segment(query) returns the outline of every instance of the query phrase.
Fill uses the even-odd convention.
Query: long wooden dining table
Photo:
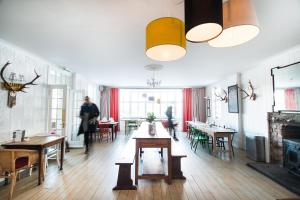
[[[212,126],[208,124],[201,122],[188,121],[187,123],[192,127],[193,127],[201,131],[206,133],[212,137],[213,138],[213,142],[212,151],[214,155],[219,152],[229,152],[229,154],[231,158],[233,154],[232,149],[232,138],[235,131],[234,131],[230,129],[221,128],[221,127]],[[223,150],[217,146],[217,138],[227,138],[228,140],[228,146],[229,146],[228,150]]]
[[[4,144],[2,144],[3,147],[7,149],[22,149],[37,150],[39,153],[39,166],[38,181],[38,185],[42,184],[41,183],[44,178],[43,172],[44,166],[43,158],[44,156],[44,152],[45,148],[58,144],[60,144],[61,151],[60,156],[60,170],[63,170],[64,150],[64,146],[65,136],[51,135],[42,135],[44,136],[39,136],[29,137],[27,141],[17,142],[11,142]]]
[[[138,130],[136,130],[133,134],[132,138],[136,140],[135,157],[135,184],[138,185],[138,179],[165,179],[170,185],[172,181],[172,167],[171,146],[172,142],[171,139],[172,139],[170,135],[163,126],[161,122],[156,122],[155,124],[156,134],[154,135],[150,135],[148,130],[149,128],[149,123],[147,122],[142,122],[142,123]],[[139,159],[140,153],[139,151],[143,148],[167,148],[168,160],[167,158],[168,164],[167,162],[168,168],[168,172],[163,174],[139,174],[139,163],[140,165]]]

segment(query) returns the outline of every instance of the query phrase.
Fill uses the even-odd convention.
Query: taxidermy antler
[[[22,84],[15,84],[15,85],[12,83],[8,83],[6,79],[5,79],[3,74],[5,69],[8,68],[6,67],[12,63],[7,62],[3,67],[0,72],[0,76],[4,83],[3,86],[8,90],[15,93],[15,92],[19,92],[20,91],[26,93],[24,90],[24,89],[28,88],[29,85],[36,85],[38,84],[34,83],[37,79],[41,77],[41,75],[37,74],[37,73],[34,69],[35,74],[35,78],[29,82]]]
[[[7,90],[12,91],[13,91],[13,89],[10,84],[5,80],[7,79],[5,79],[3,74],[6,67],[10,64],[12,63],[7,62],[3,67],[0,72],[0,76],[4,83],[3,85]]]
[[[228,100],[227,92],[223,89],[222,90],[224,94],[223,98],[221,95],[222,94],[217,94],[215,90],[214,92],[214,94],[220,101],[224,101],[227,102]]]
[[[28,82],[24,84],[22,84],[22,85],[17,91],[25,92],[26,93],[24,90],[24,89],[29,88],[26,86],[32,85],[36,85],[38,84],[34,83],[37,79],[41,77],[41,75],[37,74],[36,70],[34,70],[35,74],[35,78],[29,82]]]
[[[254,101],[255,99],[256,101],[256,94],[254,92],[254,88],[250,80],[249,79],[248,85],[248,89],[249,93],[243,89],[239,87],[240,91],[246,94],[247,95],[241,98],[244,99],[245,99],[249,97],[249,99]]]

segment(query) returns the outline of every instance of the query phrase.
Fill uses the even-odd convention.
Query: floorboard
[[[150,199],[159,200],[227,200],[254,200],[252,199],[263,200],[298,197],[297,196],[265,176],[246,166],[247,160],[243,151],[236,150],[236,156],[230,161],[228,154],[220,154],[215,157],[210,155],[206,150],[199,146],[196,152],[190,149],[189,142],[184,134],[179,133],[180,144],[189,157],[182,159],[182,169],[187,180],[174,180],[173,184],[169,185],[161,180],[140,180],[137,191],[113,191],[112,188],[116,185],[118,168],[114,163],[121,153],[129,137],[120,133],[116,141],[107,143],[102,141],[102,143],[94,142],[89,155],[85,155],[83,149],[72,149],[66,156],[64,166],[64,170],[60,172],[55,162],[50,161],[46,176],[45,181],[42,185],[37,186],[37,169],[31,177],[27,177],[21,178],[17,183],[14,195],[14,199],[21,200],[58,200],[62,199],[87,200],[104,200],[111,199],[124,200],[133,199],[146,200]],[[146,170],[150,171],[152,169],[156,171],[159,166],[160,155],[153,149],[154,153],[145,151],[144,160],[148,157]],[[9,187],[1,185],[0,188],[0,199],[7,199]],[[153,166],[151,169],[151,160],[153,160]]]

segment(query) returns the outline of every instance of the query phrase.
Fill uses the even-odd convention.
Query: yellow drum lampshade
[[[235,46],[240,45],[249,41],[256,37],[260,31],[259,26],[254,7],[252,4],[251,0],[229,0],[223,4],[223,32],[216,38],[208,42],[210,46],[215,47],[231,47]]]
[[[146,28],[146,55],[150,58],[157,61],[171,61],[179,59],[183,57],[186,53],[186,49],[185,28],[184,23],[179,19],[171,17],[164,17],[155,20],[149,23]]]

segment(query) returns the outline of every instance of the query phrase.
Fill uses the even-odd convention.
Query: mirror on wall
[[[286,66],[271,68],[271,72],[273,79],[273,101],[274,99],[273,107],[273,111],[279,111],[300,112],[300,62],[298,62]]]

